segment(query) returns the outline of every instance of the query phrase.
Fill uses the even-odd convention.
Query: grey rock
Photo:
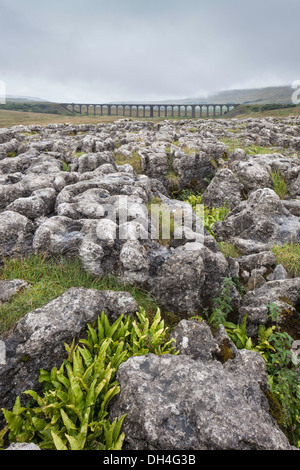
[[[99,152],[101,153],[97,153],[87,154],[83,155],[78,158],[78,170],[77,168],[78,173],[83,173],[92,171],[104,164],[110,163],[116,170],[116,166],[114,156],[112,152]]]
[[[266,281],[262,275],[258,273],[257,273],[252,274],[251,272],[251,275],[247,283],[245,288],[246,292],[248,292],[259,288],[263,286],[266,282]]]
[[[279,280],[283,280],[288,278],[288,275],[285,269],[282,265],[283,264],[278,264],[275,268],[273,272],[268,276],[267,276],[266,280],[269,281]]]
[[[271,268],[275,267],[276,263],[276,257],[274,253],[267,251],[262,252],[255,254],[247,255],[237,258],[236,259],[242,269],[251,272],[255,269],[257,269],[262,267]]]
[[[205,189],[209,181],[213,178],[215,170],[214,166],[212,165],[210,157],[204,152],[197,152],[191,155],[187,155],[181,152],[182,153],[175,154],[175,157],[173,161],[173,169],[178,176],[179,180],[179,184],[180,188],[191,187],[199,191]]]
[[[283,200],[283,204],[285,208],[289,210],[290,213],[298,217],[300,217],[300,201],[299,199],[296,199],[292,200]]]
[[[231,170],[227,169],[221,169],[223,170],[218,170],[214,177],[207,188],[205,190],[202,197],[201,203],[209,207],[220,207],[226,205],[231,209],[237,206],[242,200],[242,194],[243,186],[238,179]]]
[[[12,444],[7,448],[4,450],[11,451],[33,451],[42,450],[36,444],[32,443],[23,443],[19,442],[21,443],[14,443]]]
[[[32,220],[36,219],[36,218],[45,216],[48,212],[46,205],[43,199],[35,195],[27,198],[20,198],[15,200],[14,202],[7,206],[7,211],[14,211],[19,213],[27,217]],[[54,202],[53,205],[54,208]]]
[[[270,250],[273,245],[278,244],[284,244],[292,239],[296,242],[300,242],[300,222],[298,217],[292,215],[285,207],[275,192],[271,189],[260,189],[252,193],[247,201],[242,203],[238,206],[221,222],[217,222],[214,226],[214,231],[218,240],[228,241],[232,243],[244,254],[248,254]]]
[[[151,286],[151,291],[161,306],[169,310],[175,312],[185,312],[190,316],[194,315],[197,311],[205,306],[211,304],[212,299],[217,297],[220,292],[222,284],[222,279],[228,275],[228,264],[221,252],[215,253],[205,246],[200,243],[194,242],[190,242],[173,250],[158,272],[156,277],[149,281]]]
[[[269,326],[277,323],[271,319],[268,305],[273,304],[278,307],[279,313],[278,322],[296,341],[300,336],[300,317],[299,313],[300,297],[300,278],[294,278],[292,279],[286,279],[267,282],[260,288],[249,292],[245,295],[243,302],[240,307],[240,322],[247,314],[247,332],[249,336],[255,336],[258,331],[258,326],[261,324]]]
[[[145,248],[140,244],[138,240],[128,240],[122,247],[120,254],[120,261],[123,266],[124,272],[122,276],[122,280],[130,284],[135,283],[141,284],[146,283],[149,277],[149,268],[150,264],[147,256],[147,252]]]
[[[149,149],[143,149],[139,151],[141,163],[142,172],[150,178],[161,180],[165,183],[165,177],[167,174],[169,166],[168,158],[166,152],[162,150],[154,152],[153,150]]]
[[[79,247],[85,237],[81,232],[84,224],[79,221],[75,221],[69,218],[61,216],[56,216],[46,220],[45,222],[41,224],[35,232],[33,240],[33,250],[37,253],[45,253],[58,254],[73,253],[77,254]]]
[[[104,251],[101,245],[97,244],[92,241],[88,239],[84,239],[80,247],[78,255],[82,263],[84,269],[92,275],[100,277],[104,275],[103,267],[101,264],[102,260],[105,256]]]
[[[180,352],[180,354],[185,354],[194,359],[207,360],[211,360],[220,354],[220,349],[212,334],[211,330],[205,321],[199,322],[192,320],[182,320],[175,328],[172,333],[172,338],[174,338],[176,342],[176,347]]]
[[[1,304],[2,303],[9,302],[15,294],[26,288],[26,289],[31,287],[29,283],[23,280],[19,279],[15,279],[11,280],[6,280],[0,281],[0,306]]]
[[[121,390],[114,402],[110,412],[112,417],[120,417],[126,413],[123,429],[125,433],[124,450],[267,450],[291,449],[286,437],[280,430],[268,411],[268,403],[264,393],[267,388],[267,377],[264,359],[257,352],[243,350],[238,357],[223,364],[216,360],[196,360],[186,355],[168,355],[156,356],[152,354],[131,358],[119,367],[117,375]]]
[[[32,249],[32,243],[34,228],[33,224],[29,219],[22,215],[12,211],[7,211],[0,213],[0,258],[6,256],[20,253],[24,254],[29,253]]]
[[[234,161],[232,163],[232,158],[230,158],[229,163],[229,167],[237,176],[244,187],[246,192],[249,193],[257,190],[261,188],[272,188],[273,186],[271,176],[271,168],[267,166],[267,165],[263,159],[256,159],[255,157],[247,155],[247,158],[243,155],[242,159],[238,160],[235,155]]]

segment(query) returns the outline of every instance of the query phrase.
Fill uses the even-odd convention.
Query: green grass
[[[228,147],[229,153],[231,153],[237,148],[241,148],[245,150],[246,154],[251,155],[260,155],[276,153],[276,149],[267,147],[263,147],[258,145],[244,146],[243,142],[240,140],[236,138],[230,139],[232,138],[225,138],[220,140]]]
[[[276,150],[272,148],[259,146],[257,145],[250,145],[252,146],[245,147],[245,152],[250,155],[254,155],[267,154],[276,153]]]
[[[9,152],[7,155],[8,158],[15,158],[17,155],[17,153],[12,151],[13,152]]]
[[[271,250],[275,255],[277,264],[282,264],[283,266],[291,277],[300,277],[300,244],[292,242],[293,243],[286,243],[282,245],[278,245],[274,246]]]
[[[73,157],[77,157],[77,158],[81,157],[81,156],[86,154],[86,152],[80,151],[76,151],[73,155]]]
[[[81,265],[79,260],[60,257],[54,258],[49,258],[39,255],[32,255],[27,258],[18,257],[13,259],[7,259],[0,271],[0,280],[13,279],[22,279],[28,282],[32,287],[24,290],[13,297],[11,301],[0,306],[0,334],[6,334],[14,327],[18,320],[25,316],[28,312],[41,307],[60,295],[68,289],[72,287],[81,287],[91,289],[121,291],[129,292],[136,300],[140,306],[146,310],[150,317],[155,314],[158,307],[151,295],[142,289],[135,286],[128,286],[121,283],[111,277],[101,278],[96,278],[85,272]]]
[[[241,253],[237,250],[233,244],[225,242],[219,242],[219,247],[221,252],[222,252],[225,257],[237,258],[241,256]]]
[[[192,156],[190,155],[197,154],[199,151],[195,148],[189,148],[187,145],[183,144],[184,145],[180,145],[181,150],[187,155]]]
[[[179,182],[178,176],[177,175],[173,170],[169,170],[166,176],[167,179],[170,185],[170,190],[171,192],[176,191],[178,191],[180,187]]]
[[[141,160],[138,151],[134,151],[131,158],[127,158],[117,151],[114,152],[115,158],[115,160],[118,166],[119,165],[130,164],[135,172],[135,173],[140,174],[142,173],[141,164]]]
[[[272,171],[271,174],[271,178],[274,186],[274,190],[276,194],[281,198],[279,199],[284,199],[285,197],[288,193],[288,187],[280,172],[278,171]]]
[[[69,164],[64,161],[62,161],[63,171],[69,172],[70,170],[70,164]]]

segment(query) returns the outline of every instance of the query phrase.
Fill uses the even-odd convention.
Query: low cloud
[[[297,49],[300,6],[299,0],[287,0],[283,2],[275,0],[253,0],[249,3],[236,0],[219,1],[197,0],[178,1],[170,0],[143,2],[135,0],[77,0],[60,2],[54,0],[50,3],[29,0],[25,3],[20,0],[2,0],[0,18],[1,41],[0,46],[1,69],[0,80],[5,81],[8,94],[17,94],[35,96],[55,101],[96,102],[168,99],[195,97],[219,90],[265,86],[288,85],[300,78]]]

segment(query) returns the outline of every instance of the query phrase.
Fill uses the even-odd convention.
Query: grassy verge
[[[68,289],[72,287],[81,287],[90,289],[124,291],[128,292],[135,298],[139,305],[145,309],[150,316],[155,313],[157,309],[157,305],[149,293],[138,287],[125,285],[111,277],[103,278],[96,278],[85,272],[78,259],[56,258],[49,258],[39,255],[32,255],[27,258],[16,258],[6,260],[0,272],[0,280],[11,279],[23,279],[32,286],[15,295],[10,302],[3,304],[0,308],[0,334],[6,334],[13,328],[17,321],[31,311],[41,307],[60,295]]]

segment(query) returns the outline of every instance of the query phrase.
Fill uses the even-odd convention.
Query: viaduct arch
[[[189,117],[194,118],[211,117],[222,116],[231,110],[239,106],[239,104],[227,103],[229,104],[143,104],[126,104],[122,103],[98,104],[89,104],[82,103],[78,104],[72,103],[61,103],[62,106],[69,111],[83,115],[115,116],[132,117],[130,116],[141,117],[154,117],[155,115],[159,117]]]

